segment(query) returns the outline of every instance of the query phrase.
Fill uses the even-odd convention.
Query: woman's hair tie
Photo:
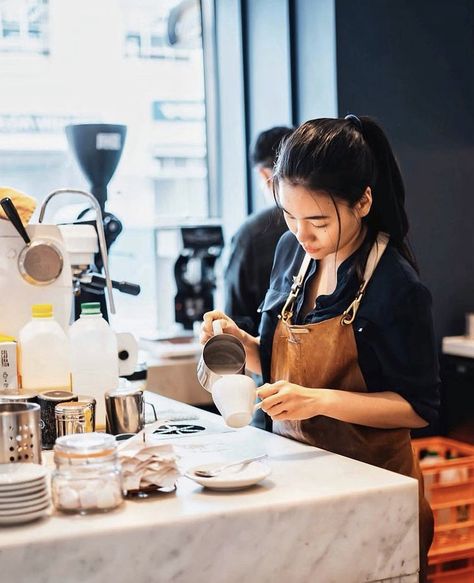
[[[352,114],[347,114],[344,119],[349,121],[353,123],[362,134],[363,129],[361,120],[356,115]]]

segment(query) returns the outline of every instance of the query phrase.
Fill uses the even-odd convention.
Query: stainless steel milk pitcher
[[[214,382],[228,374],[245,374],[246,356],[245,349],[241,341],[234,336],[230,334],[223,333],[220,321],[216,320],[212,322],[214,336],[209,339],[204,346],[202,352],[197,368],[197,377],[200,383],[207,391],[211,392]]]
[[[143,390],[134,388],[124,389],[119,388],[105,393],[106,417],[106,432],[115,435],[126,433],[137,433],[143,429],[145,425],[145,407],[150,406],[153,411],[155,422],[157,419],[157,414],[154,405],[145,401]]]

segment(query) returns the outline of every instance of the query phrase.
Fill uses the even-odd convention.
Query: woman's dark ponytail
[[[405,190],[399,166],[396,160],[389,142],[385,134],[378,124],[369,117],[360,117],[361,132],[365,141],[372,153],[374,160],[374,174],[372,184],[372,196],[373,200],[371,210],[365,221],[372,232],[384,231],[390,235],[392,243],[409,263],[418,271],[416,260],[407,241],[409,226],[408,220],[404,205],[405,201]]]

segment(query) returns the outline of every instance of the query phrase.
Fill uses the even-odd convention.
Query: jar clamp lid
[[[54,448],[55,457],[66,458],[91,458],[106,457],[116,453],[117,444],[114,436],[104,433],[93,432],[67,435],[57,438]]]

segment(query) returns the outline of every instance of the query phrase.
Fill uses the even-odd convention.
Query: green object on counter
[[[88,315],[92,315],[101,314],[100,303],[98,302],[91,302],[89,303],[82,303],[81,306],[81,314]]]

